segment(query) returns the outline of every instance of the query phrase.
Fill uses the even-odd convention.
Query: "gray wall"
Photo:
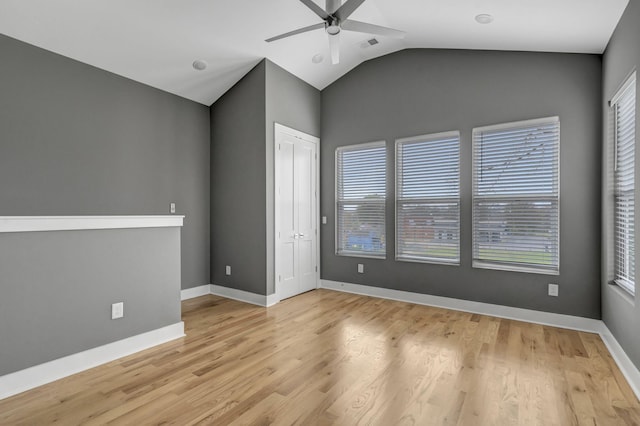
[[[603,151],[608,154],[603,156],[603,263],[602,286],[602,316],[604,321],[635,365],[640,369],[640,341],[637,336],[640,325],[640,307],[635,299],[616,286],[608,283],[613,271],[611,266],[613,259],[613,235],[611,231],[613,222],[612,209],[612,186],[610,177],[612,173],[612,144],[606,128],[603,139],[604,143]],[[602,120],[607,124],[609,113],[608,102],[633,70],[640,66],[640,25],[640,1],[631,0],[605,52],[603,59],[603,87]],[[640,199],[640,186],[637,182],[640,178],[640,150],[636,147],[636,199]],[[638,128],[640,110],[636,103],[636,139],[640,134]],[[639,230],[636,226],[635,241],[639,241]]]
[[[266,168],[265,159],[265,60],[261,62],[211,106],[211,283],[264,295],[266,291],[266,237],[265,206],[266,202],[265,183]],[[232,276],[225,276],[225,265],[232,266]]]
[[[211,279],[214,284],[264,295],[274,293],[274,210],[273,199],[274,171],[274,123],[278,123],[318,136],[320,128],[320,92],[268,60],[263,60],[239,82],[211,106]],[[225,276],[225,265],[232,266],[232,276]]]
[[[3,55],[0,72],[0,215],[109,215],[168,214],[170,202],[177,202],[177,213],[187,215],[182,232],[182,287],[186,288],[209,283],[209,120],[207,107],[0,35],[0,51]]]
[[[364,63],[322,91],[321,166],[321,214],[328,217],[328,224],[321,227],[322,278],[332,280],[595,318],[600,318],[600,212],[601,56],[588,55],[446,50],[406,50]],[[477,269],[471,268],[471,132],[473,127],[556,115],[560,117],[561,125],[561,231],[560,276],[555,276]],[[394,174],[393,159],[394,139],[451,130],[461,130],[461,266],[451,266],[394,261]],[[338,146],[386,139],[388,152],[387,260],[335,256],[334,153]],[[547,296],[547,283],[559,283],[561,295],[556,298]],[[365,263],[365,274],[356,273],[356,263]]]
[[[274,230],[275,226],[274,213],[274,124],[278,123],[302,132],[315,136],[320,137],[321,96],[320,91],[268,60],[266,64],[266,154],[267,168],[266,191],[267,213],[266,219],[267,229],[267,294],[274,294],[275,271],[274,267],[275,245]]]
[[[179,322],[180,318],[179,289],[176,284],[180,278],[180,228],[144,229],[14,233],[0,233],[0,372],[0,376],[55,359]],[[124,318],[111,321],[111,303],[124,301]]]

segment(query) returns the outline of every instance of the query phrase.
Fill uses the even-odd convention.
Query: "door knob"
[[[295,239],[299,238],[298,237],[298,234],[296,233],[295,233],[292,238]]]
[[[303,232],[302,234],[301,232],[299,235],[299,238],[303,238],[304,236]]]

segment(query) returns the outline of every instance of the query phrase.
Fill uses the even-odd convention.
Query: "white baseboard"
[[[181,299],[182,301],[198,297],[205,295],[212,294],[211,289],[211,285],[208,284],[200,286],[181,290]]]
[[[388,299],[449,309],[527,322],[553,326],[580,331],[599,333],[602,322],[599,320],[532,310],[458,299],[397,290],[325,280],[321,280],[321,288]]]
[[[640,372],[626,354],[606,325],[603,321],[587,318],[498,305],[430,295],[370,286],[325,280],[320,280],[320,287],[326,289],[399,301],[449,309],[545,325],[599,334],[636,396],[640,399]]]
[[[222,286],[213,284],[211,287],[211,294],[231,299],[264,307],[270,306],[278,302],[273,302],[274,298],[268,299],[272,296],[261,295],[245,291]],[[271,305],[267,302],[272,302]]]
[[[273,294],[265,296],[245,291],[217,285],[210,284],[182,290],[181,291],[181,300],[186,300],[210,294],[219,296],[231,299],[264,307],[270,307],[281,301],[276,294]]]
[[[0,400],[28,390],[106,363],[117,359],[152,347],[184,336],[184,325],[182,321],[177,323],[111,343],[61,358],[6,375],[0,377]]]
[[[280,298],[274,293],[275,294],[267,295],[266,298],[266,307],[270,307],[280,302]]]
[[[608,349],[619,368],[637,397],[640,399],[640,372],[627,355],[622,347],[615,338],[604,322],[602,322],[601,327],[600,336]]]

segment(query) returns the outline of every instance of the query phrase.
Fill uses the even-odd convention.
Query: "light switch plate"
[[[171,204],[170,202],[170,212],[171,214],[175,214],[176,212],[176,203],[172,202]]]
[[[357,269],[358,273],[364,273],[364,265],[362,264],[358,264]]]
[[[559,285],[557,284],[550,284],[552,283],[548,284],[548,295],[551,296],[557,297],[559,293]]]

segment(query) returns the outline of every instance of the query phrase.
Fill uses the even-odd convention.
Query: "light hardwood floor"
[[[317,289],[267,309],[208,295],[182,303],[187,337],[87,371],[0,402],[0,424],[62,425],[231,424],[326,425],[330,424],[423,425],[640,425],[640,405],[598,335],[466,313]]]

